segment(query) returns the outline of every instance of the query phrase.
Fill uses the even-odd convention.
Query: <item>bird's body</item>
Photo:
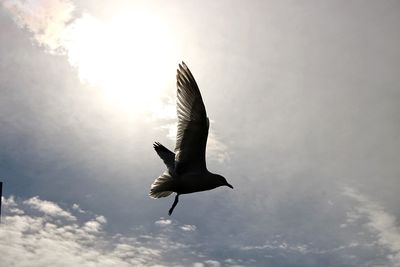
[[[180,175],[176,178],[177,182],[177,187],[175,192],[179,194],[185,194],[203,191],[210,190],[215,188],[220,185],[214,183],[216,178],[214,174],[206,170],[207,171],[201,172],[195,172],[187,173]]]
[[[213,189],[220,186],[227,186],[233,188],[222,175],[214,174],[208,171],[206,166],[205,155],[209,124],[204,105],[198,86],[192,74],[186,65],[183,63],[179,67],[177,75],[177,103],[178,125],[177,137],[175,153],[169,150],[157,141],[153,146],[157,153],[167,166],[167,170],[152,183],[150,191],[150,196],[156,198],[165,197],[175,192],[177,193],[175,200],[169,212],[170,215],[178,202],[180,194],[185,194],[209,190]]]

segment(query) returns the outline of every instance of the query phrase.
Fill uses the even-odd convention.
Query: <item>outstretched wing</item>
[[[197,84],[192,74],[184,62],[181,63],[177,72],[177,106],[178,124],[176,145],[175,152],[175,170],[178,174],[187,171],[198,171],[206,168],[205,155],[209,125],[209,121],[207,117],[205,107]]]

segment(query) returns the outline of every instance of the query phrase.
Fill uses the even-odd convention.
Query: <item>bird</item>
[[[208,171],[206,164],[206,147],[210,123],[206,111],[199,88],[191,72],[185,63],[182,61],[177,70],[176,80],[177,92],[177,100],[176,104],[178,121],[177,128],[176,144],[173,152],[158,142],[153,143],[153,147],[158,155],[167,167],[166,171],[151,184],[149,196],[153,198],[159,198],[166,197],[175,192],[176,194],[174,201],[168,212],[170,216],[179,201],[179,195],[209,190],[222,186],[226,186],[233,189],[233,186],[227,182],[226,178],[221,175]]]

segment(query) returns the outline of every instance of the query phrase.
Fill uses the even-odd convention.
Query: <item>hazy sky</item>
[[[189,1],[0,0],[0,178],[4,183],[3,216],[0,231],[0,251],[2,263],[8,266],[303,266],[400,266],[400,57],[400,2],[366,0],[304,1]],[[148,197],[149,186],[165,167],[152,148],[152,143],[157,140],[173,150],[175,137],[175,77],[177,65],[182,59],[189,66],[200,87],[211,124],[207,151],[208,169],[225,176],[235,189],[221,188],[206,192],[184,195],[171,217],[166,214],[173,201],[172,197],[155,200]]]

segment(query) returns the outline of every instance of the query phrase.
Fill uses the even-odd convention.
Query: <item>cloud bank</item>
[[[218,261],[205,258],[198,253],[192,244],[186,244],[173,240],[172,236],[177,236],[182,240],[187,240],[196,229],[194,225],[183,225],[168,219],[161,218],[154,223],[155,227],[153,234],[141,234],[137,232],[129,237],[118,234],[110,235],[105,229],[107,222],[106,218],[83,210],[77,211],[77,205],[67,208],[61,208],[58,204],[35,197],[24,200],[17,200],[13,196],[3,199],[4,215],[0,229],[0,240],[1,262],[3,266],[16,266],[20,267],[29,266],[41,267],[52,266],[170,266],[186,266],[190,265],[201,266],[218,266]]]
[[[210,243],[216,240],[201,240],[201,235],[196,225],[182,224],[175,220],[161,218],[155,221],[153,230],[149,231],[138,228],[129,234],[112,234],[107,231],[107,218],[81,209],[78,204],[62,208],[59,204],[34,197],[25,200],[17,199],[13,196],[3,199],[4,215],[0,229],[0,251],[2,251],[2,263],[6,266],[163,266],[262,266],[267,263],[276,266],[315,266],[328,260],[334,262],[334,266],[400,266],[400,231],[394,216],[389,213],[379,204],[371,200],[366,196],[347,186],[342,193],[349,201],[353,201],[353,206],[349,208],[340,227],[351,235],[339,245],[328,244],[325,248],[316,246],[316,244],[285,240],[284,236],[276,235],[262,244],[226,244],[225,248],[214,247],[210,250]]]
[[[40,199],[36,197],[18,203],[11,197],[4,200],[6,215],[3,219],[0,229],[0,250],[2,254],[1,261],[4,266],[118,266],[155,266],[160,262],[161,254],[159,250],[145,246],[135,239],[126,239],[116,236],[110,237],[102,230],[107,221],[101,216],[97,216],[88,220],[81,220],[54,203]]]

